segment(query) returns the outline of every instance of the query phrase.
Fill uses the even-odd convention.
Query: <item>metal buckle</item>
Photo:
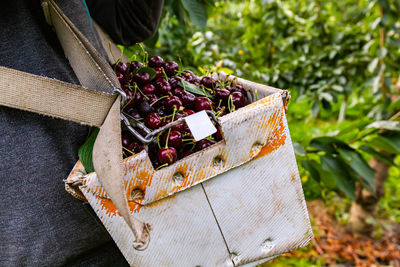
[[[166,125],[153,131],[148,128],[142,123],[138,121],[134,118],[125,112],[121,111],[120,116],[121,120],[125,125],[129,131],[131,133],[141,142],[146,145],[156,140],[157,135],[162,132],[182,123],[184,124],[185,118],[181,118]],[[126,95],[124,91],[118,88],[114,88],[113,93],[117,93],[121,95],[121,107],[123,107],[126,101]],[[217,118],[213,112],[207,109],[206,112],[213,120],[219,127],[219,123]],[[137,131],[133,127],[131,123],[133,123],[135,127],[138,127],[146,133],[146,136],[144,137]]]

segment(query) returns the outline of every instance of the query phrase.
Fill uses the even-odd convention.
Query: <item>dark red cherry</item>
[[[132,117],[138,120],[141,118],[141,117],[138,111],[134,108],[130,107],[131,108],[127,108],[127,110],[125,112]]]
[[[163,164],[167,163],[170,164],[174,163],[177,159],[177,152],[175,148],[173,147],[170,147],[166,148],[161,148],[157,153],[159,161]]]
[[[221,99],[223,104],[227,103],[228,98],[230,94],[230,93],[231,92],[226,89],[217,89],[215,92],[216,100],[217,100],[217,104],[219,103],[219,99],[220,101]]]
[[[155,83],[156,88],[158,93],[162,95],[168,95],[172,88],[171,87],[171,86],[165,78],[158,78]]]
[[[237,92],[235,91],[240,92],[245,96],[246,94],[246,92],[242,85],[237,84],[232,87],[232,92]]]
[[[149,83],[144,85],[141,88],[142,92],[147,95],[148,94],[154,94],[156,90],[155,86]]]
[[[125,102],[127,106],[132,107],[134,107],[135,103],[136,103],[134,98],[133,97],[133,92],[127,89],[124,90],[124,91],[126,95],[126,102]]]
[[[159,105],[159,102],[158,102],[154,104],[152,104],[158,100],[158,97],[154,94],[148,94],[146,97],[149,99],[146,101],[150,102],[148,103],[154,107]]]
[[[148,66],[151,67],[155,68],[156,67],[161,67],[164,62],[164,60],[159,56],[154,56],[150,58],[148,62]]]
[[[118,80],[122,86],[123,83],[124,85],[125,79],[125,78],[123,74],[118,72],[117,71],[116,75],[118,79]]]
[[[215,89],[216,87],[216,82],[213,78],[206,76],[204,77],[200,80],[200,83],[206,87],[211,89]]]
[[[145,84],[150,82],[150,74],[146,72],[139,72],[134,75],[133,80],[139,84],[140,85]]]
[[[191,116],[189,115],[195,114],[195,111],[191,110],[183,110],[183,113],[187,116]]]
[[[204,140],[201,140],[197,142],[196,143],[196,148],[199,150],[201,150],[216,143],[215,141],[206,139],[202,139]]]
[[[154,110],[154,108],[150,106],[150,105],[147,100],[143,101],[138,105],[138,110],[139,112],[142,117],[147,117],[148,114],[153,112]]]
[[[171,77],[173,78],[170,78],[169,82],[172,88],[174,88],[178,87],[181,80],[180,79],[176,77]]]
[[[170,134],[169,132],[168,142],[168,146],[170,146],[176,148],[180,148],[182,145],[182,136],[181,132],[175,130],[171,130]],[[164,143],[166,142],[166,138],[168,135],[167,133],[164,138],[165,138]]]
[[[146,117],[145,121],[145,125],[148,127],[152,129],[156,129],[160,127],[161,125],[161,118],[159,114],[157,113],[151,113]]]
[[[158,107],[157,108],[156,111],[161,117],[165,116],[167,115],[167,111],[165,107],[166,106],[162,106],[162,105]],[[157,104],[156,104],[157,107],[158,106]]]
[[[238,92],[233,92],[232,94],[231,92],[232,100],[232,101],[235,106],[235,108],[239,108],[244,106],[245,104],[245,99],[242,93]]]
[[[126,147],[130,146],[129,145],[133,140],[131,136],[128,132],[123,132],[121,136],[122,136],[122,146]]]
[[[195,103],[196,97],[195,95],[189,92],[185,92],[180,98],[184,106],[188,108],[192,108],[193,107]]]
[[[135,153],[139,153],[140,151],[144,149],[143,145],[138,142],[135,142],[135,141],[131,143],[130,144],[127,148],[129,150]]]
[[[118,71],[120,73],[125,74],[128,70],[128,66],[127,64],[123,62],[119,62],[115,67],[116,71]]]
[[[170,96],[166,98],[163,103],[164,103],[164,105],[168,110],[173,111],[174,109],[178,110],[182,105],[182,101],[176,96]]]
[[[158,67],[154,68],[154,69],[156,73],[156,76],[154,77],[159,78],[163,77],[162,67],[161,69],[161,67]]]
[[[206,97],[197,97],[195,101],[195,109],[196,111],[207,110],[211,110],[212,103],[211,100]]]
[[[179,97],[180,99],[182,96],[183,95],[187,92],[181,87],[175,87],[177,88],[173,89],[173,93],[174,95]]]
[[[179,66],[176,62],[172,61],[168,62],[167,61],[164,65],[164,69],[166,73],[168,76],[172,76],[179,70]]]
[[[129,66],[129,71],[135,71],[141,67],[142,67],[143,64],[141,62],[137,61],[132,61]]]
[[[213,135],[216,141],[218,141],[222,140],[222,132],[220,128],[218,126],[217,131],[214,135]]]

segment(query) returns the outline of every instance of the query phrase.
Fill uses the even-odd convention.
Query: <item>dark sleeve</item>
[[[125,45],[131,45],[135,43],[143,41],[153,36],[157,29],[162,11],[164,0],[86,0],[90,13],[94,20],[108,33],[115,43]]]

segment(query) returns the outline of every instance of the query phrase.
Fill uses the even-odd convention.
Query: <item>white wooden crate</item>
[[[89,202],[130,264],[134,266],[222,266],[255,265],[288,251],[307,245],[312,237],[312,233],[285,114],[285,104],[282,98],[286,91],[281,90],[220,74],[220,78],[233,80],[252,92],[252,97],[257,96],[253,103],[220,119],[224,140],[204,150],[179,161],[168,167],[155,171],[144,151],[125,160],[125,188],[131,211],[140,219],[152,225],[151,240],[148,247],[143,251],[137,251],[133,247],[134,236],[97,180],[96,173],[86,175],[80,190]],[[145,198],[137,203],[131,199],[132,190],[142,190]],[[68,179],[73,179],[82,167],[79,161]],[[183,181],[177,181],[174,177],[177,172],[183,175]]]

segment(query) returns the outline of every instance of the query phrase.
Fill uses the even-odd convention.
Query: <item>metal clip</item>
[[[112,93],[115,94],[113,93],[118,93],[121,97],[121,108],[125,105],[126,101],[126,94],[122,89],[114,87]]]

